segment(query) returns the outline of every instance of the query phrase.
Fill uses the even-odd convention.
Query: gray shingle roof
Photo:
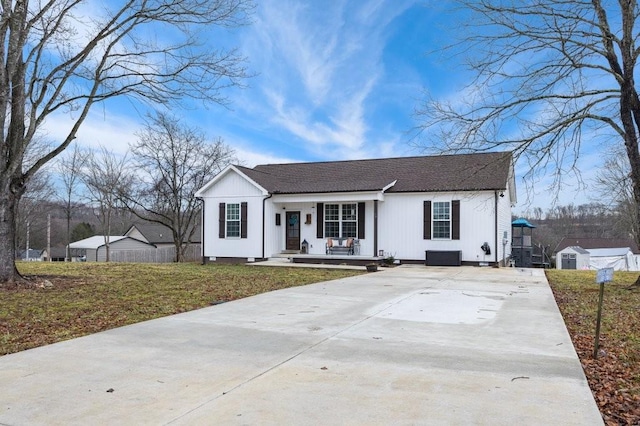
[[[495,190],[506,189],[512,158],[510,151],[509,152],[485,153],[413,157],[306,163],[270,164],[257,166],[253,169],[237,166],[246,175],[271,193],[278,194],[344,192],[379,191],[395,181],[398,182],[386,192],[431,192],[454,191]]]
[[[154,244],[166,244],[174,242],[171,229],[164,225],[158,223],[138,221],[132,224],[129,230],[134,227],[146,238],[149,243]],[[190,243],[200,243],[200,231],[198,224]]]
[[[589,252],[581,247],[577,246],[570,246],[568,247],[572,249],[576,252],[580,254],[589,254]]]

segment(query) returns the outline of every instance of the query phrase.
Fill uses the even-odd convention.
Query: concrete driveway
[[[603,423],[542,270],[402,266],[371,274],[278,291],[183,314],[142,323],[15,354],[0,357],[0,425],[111,424],[191,425],[230,424],[335,424],[358,425],[386,424],[595,425]]]

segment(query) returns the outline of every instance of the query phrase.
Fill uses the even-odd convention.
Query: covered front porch
[[[266,230],[265,250],[268,255],[286,257],[293,263],[357,264],[361,265],[381,261],[389,255],[378,247],[378,229],[377,219],[378,203],[384,199],[383,193],[379,191],[361,193],[275,195],[266,202],[267,216],[275,215],[275,226]]]

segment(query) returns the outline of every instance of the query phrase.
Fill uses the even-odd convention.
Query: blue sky
[[[411,131],[416,124],[414,113],[426,89],[435,97],[456,98],[470,78],[458,58],[447,57],[436,51],[457,36],[458,23],[444,2],[401,0],[318,1],[310,0],[260,0],[251,25],[232,30],[222,42],[227,46],[236,45],[248,60],[248,69],[256,75],[247,81],[248,88],[227,91],[231,107],[193,105],[190,109],[172,111],[191,125],[200,127],[212,141],[220,137],[235,150],[239,160],[247,166],[278,162],[339,160],[419,155],[425,152],[415,146]],[[135,132],[141,128],[141,109],[123,99],[94,108],[78,135],[80,144],[92,146],[104,145],[117,152],[126,153],[128,144],[135,141]],[[548,178],[542,177],[535,193],[528,193],[521,179],[527,165],[517,164],[518,203],[515,213],[534,206],[549,208],[554,196],[547,188]],[[563,204],[588,202],[586,194],[571,184],[559,193],[557,203]],[[586,156],[581,161],[585,181],[600,159],[598,155]],[[54,137],[64,122],[46,124]]]

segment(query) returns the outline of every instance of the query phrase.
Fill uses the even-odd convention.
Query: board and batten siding
[[[274,254],[279,252],[284,249],[285,245],[286,219],[285,211],[279,206],[274,205],[271,198],[266,200],[265,205],[265,257],[270,257]],[[276,214],[280,214],[280,225],[276,225]]]
[[[204,202],[204,231],[203,256],[210,258],[214,257],[231,258],[260,258],[262,254],[262,201],[265,197],[258,188],[234,171],[231,171],[225,175],[214,185],[201,196]],[[219,238],[219,225],[220,203],[240,203],[247,202],[247,238]]]
[[[392,256],[399,259],[410,260],[425,260],[425,250],[462,250],[462,260],[466,262],[494,262],[495,221],[494,217],[495,205],[495,193],[491,191],[470,193],[426,193],[404,194],[386,194],[384,201],[379,203],[378,214],[378,224],[379,230],[378,249],[384,251],[385,256]],[[436,202],[460,200],[460,240],[446,239],[424,239],[423,228],[423,213],[424,201]],[[480,247],[484,242],[488,242],[493,254],[486,256]]]

